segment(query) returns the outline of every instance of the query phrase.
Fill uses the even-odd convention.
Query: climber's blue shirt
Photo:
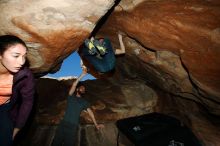
[[[63,120],[64,121],[68,122],[72,124],[78,125],[81,111],[85,110],[90,106],[88,102],[84,99],[80,97],[72,96],[68,96],[67,101],[67,106],[65,114]]]

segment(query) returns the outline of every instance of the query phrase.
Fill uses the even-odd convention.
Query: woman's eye
[[[20,56],[13,56],[14,58],[18,58]]]

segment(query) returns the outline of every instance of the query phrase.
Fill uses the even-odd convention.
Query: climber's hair
[[[19,44],[23,45],[26,49],[28,49],[24,41],[19,38],[19,37],[12,35],[3,35],[1,36],[0,37],[0,55],[4,55],[3,54],[6,50],[12,46]]]
[[[75,96],[80,87],[86,87],[82,84],[81,80],[77,85],[74,92]]]
[[[81,81],[79,82],[78,83],[76,87],[76,89],[82,86],[84,86],[82,82]]]

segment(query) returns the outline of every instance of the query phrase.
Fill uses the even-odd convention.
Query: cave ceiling
[[[30,63],[30,67],[36,75],[42,75],[55,72],[59,70],[63,60],[76,51],[83,41],[93,33],[98,37],[109,37],[114,48],[119,48],[119,43],[117,37],[118,32],[122,34],[126,49],[126,54],[117,58],[117,65],[113,77],[117,80],[125,78],[138,78],[149,84],[155,85],[161,89],[175,95],[190,99],[200,103],[206,107],[213,114],[220,115],[220,46],[220,2],[217,0],[208,1],[202,0],[175,0],[124,0],[120,1],[108,0],[83,0],[79,1],[65,0],[32,0],[27,2],[27,0],[0,0],[0,7],[1,11],[0,16],[0,34],[13,34],[18,36],[24,40],[29,48],[28,57]],[[90,73],[96,76],[96,71]]]

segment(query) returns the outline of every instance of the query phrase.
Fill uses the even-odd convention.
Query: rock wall
[[[129,79],[135,77],[155,84],[163,90],[199,102],[205,106],[212,114],[219,115],[220,89],[220,80],[219,76],[220,72],[219,61],[220,54],[219,50],[220,44],[219,40],[220,36],[220,12],[219,10],[220,4],[218,0],[207,1],[199,0],[175,1],[169,0],[165,1],[159,0],[141,0],[129,1],[125,0],[117,1],[110,0],[104,1],[97,0],[93,1],[89,0],[77,1],[78,2],[67,0],[63,1],[59,0],[54,1],[46,0],[29,1],[23,0],[17,1],[0,1],[1,12],[0,17],[1,22],[0,27],[0,34],[15,34],[25,40],[30,50],[28,56],[31,68],[36,75],[41,76],[49,72],[54,72],[58,71],[63,60],[72,53],[77,50],[84,40],[92,33],[98,37],[108,36],[112,42],[114,48],[118,48],[119,44],[117,38],[117,33],[122,33],[126,49],[126,55],[120,57],[114,76],[124,78],[125,73]],[[97,76],[96,71],[91,69],[93,75]],[[86,64],[91,68],[91,64]]]
[[[96,25],[99,19],[113,6],[114,2],[113,0],[108,0],[104,1],[98,0],[83,0],[79,1],[65,0],[33,0],[29,1],[25,0],[8,1],[2,0],[4,1],[0,1],[0,7],[1,11],[0,18],[1,23],[0,26],[0,35],[7,34],[13,34],[18,36],[24,40],[29,48],[28,58],[30,62],[30,66],[34,72],[40,74],[44,74],[48,72],[54,72],[58,71],[63,60],[80,46],[84,39],[88,37]]]
[[[109,121],[113,121],[120,118],[153,111],[152,107],[156,101],[162,101],[161,105],[169,105],[168,109],[177,103],[185,103],[177,109],[179,115],[185,115],[186,122],[192,120],[191,125],[206,145],[218,145],[219,132],[217,131],[219,126],[218,121],[220,113],[220,59],[219,61],[220,54],[219,50],[220,46],[220,4],[219,0],[206,1],[202,0],[165,0],[115,0],[83,0],[79,1],[63,0],[8,0],[0,0],[0,35],[7,34],[13,34],[22,38],[27,44],[29,48],[28,57],[30,63],[30,67],[37,77],[50,73],[58,71],[64,59],[77,50],[84,40],[91,35],[98,37],[109,37],[115,49],[119,47],[119,43],[117,37],[118,32],[122,34],[126,49],[126,54],[117,57],[117,64],[114,72],[111,74],[98,75],[89,62],[86,64],[90,69],[90,73],[97,77],[102,79],[102,81],[98,80],[93,84],[88,83],[88,87],[92,91],[94,90],[103,91],[96,94],[89,92],[89,100],[96,105],[96,112],[103,116],[98,116],[98,120]],[[58,123],[63,114],[62,112],[65,106],[65,96],[67,88],[70,84],[69,80],[67,84],[63,82],[55,89],[61,93],[57,94],[52,88],[48,89],[38,86],[38,90],[41,90],[41,98],[38,99],[38,115],[35,120],[40,124],[54,124]],[[168,103],[161,98],[147,98],[151,96],[145,91],[146,83],[173,96]],[[56,81],[40,81],[50,85],[56,84]],[[194,110],[194,104],[199,105],[200,108]],[[85,117],[83,121],[89,123],[89,120]],[[158,109],[162,109],[167,106],[159,106]],[[205,131],[208,131],[209,136],[205,135]],[[120,103],[116,107],[114,103]],[[107,79],[110,75],[112,79]],[[134,90],[139,92],[131,92]],[[213,119],[213,115],[217,117]]]
[[[115,146],[117,143],[118,130],[116,126],[116,121],[123,118],[131,117],[153,112],[157,112],[166,114],[175,117],[190,128],[204,146],[219,146],[220,126],[220,121],[218,117],[208,114],[206,110],[199,104],[187,99],[169,95],[157,88],[153,90],[142,81],[140,80],[130,80],[126,79],[116,83],[113,79],[101,79],[97,80],[89,80],[82,82],[86,87],[86,93],[84,97],[91,103],[91,107],[98,122],[104,124],[105,128],[98,132],[93,125],[91,120],[86,113],[82,113],[78,132],[76,145],[95,146],[101,146],[105,145],[110,146]],[[70,85],[74,79],[63,80],[59,80],[44,78],[42,78],[37,81],[37,92],[35,104],[31,122],[26,128],[25,134],[19,138],[18,143],[24,146],[49,146],[51,143],[54,136],[57,125],[62,118],[65,111],[66,103],[66,94]],[[118,142],[124,142],[123,138]]]
[[[189,1],[146,1],[139,2],[121,1],[117,6],[114,12],[103,25],[98,34],[105,36],[112,36],[111,38],[117,49],[119,43],[116,39],[117,30],[126,33],[125,41],[126,43],[126,54],[124,59],[121,59],[120,64],[125,64],[120,66],[120,72],[127,72],[130,65],[130,76],[141,76],[142,79],[149,80],[160,87],[162,89],[183,97],[191,98],[203,104],[212,113],[218,115],[219,111],[220,89],[220,73],[219,60],[220,54],[219,50],[220,44],[219,40],[220,35],[219,31],[220,21],[219,0],[209,1],[197,0]]]

